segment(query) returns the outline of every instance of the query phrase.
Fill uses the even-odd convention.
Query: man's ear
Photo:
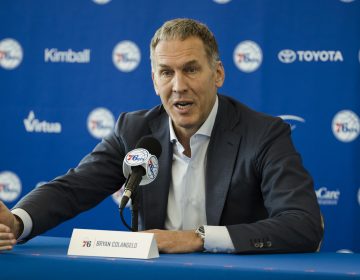
[[[221,61],[218,61],[216,67],[216,73],[215,84],[217,88],[219,88],[223,85],[225,78],[225,71]]]
[[[153,70],[151,74],[154,87],[154,88],[156,95],[160,96],[159,95],[158,90],[155,78],[154,76],[156,75],[154,73]]]

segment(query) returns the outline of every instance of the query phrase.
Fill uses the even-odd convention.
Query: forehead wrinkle
[[[202,42],[197,38],[189,38],[183,41],[181,40],[169,40],[161,41],[155,48],[154,53],[154,57],[153,61],[155,66],[170,67],[170,68],[175,67],[177,68],[182,67],[186,63],[193,60],[197,60],[200,65],[203,58],[207,60],[206,50],[205,49]]]
[[[193,55],[197,53],[198,50],[195,48],[188,48],[188,49],[177,51],[174,54],[174,51],[170,49],[162,51],[159,51],[155,53],[157,58],[160,59],[176,59],[184,57],[189,55]]]
[[[192,60],[191,60],[182,64],[182,67],[186,67],[187,66],[199,64],[198,60],[194,59]],[[162,63],[161,62],[158,66],[158,67],[163,68],[170,68],[170,66],[166,64]]]
[[[175,53],[174,52],[173,48],[175,47],[174,46],[171,41],[164,41],[157,46],[154,52],[155,55],[160,58],[166,57],[171,58],[175,58],[183,56],[183,55],[200,53],[206,56],[206,52],[202,45],[195,41],[191,46],[188,46],[180,45],[180,50],[178,47]],[[183,45],[183,42],[179,43]]]

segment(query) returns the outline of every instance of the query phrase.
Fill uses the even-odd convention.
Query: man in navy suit
[[[156,94],[160,97],[162,104],[153,109],[121,114],[112,135],[106,138],[73,169],[66,174],[34,190],[19,202],[11,212],[1,203],[0,208],[0,249],[11,249],[17,239],[25,241],[96,205],[121,187],[125,181],[122,171],[122,162],[127,152],[133,149],[140,138],[146,135],[151,135],[160,141],[163,151],[159,161],[159,174],[157,179],[145,188],[139,188],[139,214],[141,230],[154,232],[160,252],[177,253],[201,251],[246,253],[309,252],[317,250],[323,235],[320,211],[314,191],[312,179],[302,165],[301,159],[292,144],[289,126],[280,119],[255,112],[232,98],[218,94],[218,90],[224,83],[225,73],[218,51],[216,40],[210,30],[203,24],[191,19],[176,19],[167,22],[156,32],[151,42],[152,77]]]

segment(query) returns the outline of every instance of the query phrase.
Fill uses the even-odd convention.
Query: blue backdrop
[[[70,167],[74,167],[111,129],[120,112],[152,107],[160,102],[153,90],[149,57],[149,42],[156,29],[166,20],[177,17],[190,17],[205,22],[217,37],[226,73],[225,85],[219,92],[235,97],[252,108],[272,115],[281,116],[292,125],[295,145],[303,157],[304,164],[314,177],[316,193],[324,215],[326,228],[322,251],[334,251],[345,248],[360,253],[360,177],[359,173],[360,93],[360,0],[230,0],[196,0],[150,1],[142,0],[124,1],[118,0],[44,1],[0,0],[0,114],[1,122],[0,153],[0,199],[10,207],[36,186],[66,172]],[[73,228],[124,229],[119,219],[115,195],[89,211],[47,233],[56,236],[69,236]]]

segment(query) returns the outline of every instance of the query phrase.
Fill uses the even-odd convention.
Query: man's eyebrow
[[[189,61],[183,64],[182,67],[185,67],[195,65],[199,65],[199,62],[196,60],[192,60],[190,61]],[[169,65],[165,64],[159,64],[158,67],[163,69],[172,68]]]
[[[192,60],[187,62],[182,66],[184,67],[193,65],[197,65],[200,63],[196,60]]]
[[[171,67],[165,64],[159,64],[158,67],[163,68],[169,68]]]

